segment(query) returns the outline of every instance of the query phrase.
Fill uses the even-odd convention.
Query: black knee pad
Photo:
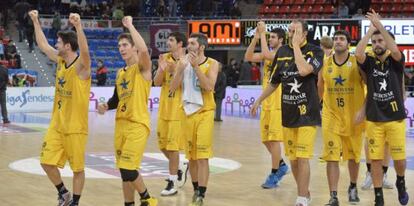
[[[136,180],[139,175],[138,171],[136,170],[132,170],[122,169],[121,167],[120,171],[122,180],[125,182],[132,182]]]

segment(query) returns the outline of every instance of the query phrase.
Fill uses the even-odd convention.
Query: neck
[[[282,45],[283,44],[279,44],[275,47],[271,47],[273,51],[277,51]]]
[[[172,55],[174,59],[178,60],[185,55],[185,51],[184,48],[181,48],[177,49],[175,51],[171,51]]]
[[[77,55],[77,53],[75,52],[68,52],[67,54],[63,55],[62,56],[63,60],[67,63],[65,64],[69,64],[71,63],[76,59]]]
[[[128,67],[134,64],[138,63],[138,56],[136,55],[132,55],[129,59],[125,60],[125,62]]]
[[[347,60],[349,52],[347,51],[346,51],[339,53],[335,52],[334,56],[335,60],[336,63],[341,64],[342,64]]]
[[[199,57],[200,55],[200,62],[197,63],[199,64],[203,63],[206,59],[206,55],[205,57],[204,52],[200,53]]]

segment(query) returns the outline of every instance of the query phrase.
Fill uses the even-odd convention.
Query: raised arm
[[[37,10],[33,10],[29,12],[29,16],[30,16],[33,22],[35,33],[36,41],[40,50],[47,55],[49,59],[55,62],[59,61],[58,60],[58,53],[56,49],[54,49],[54,47],[50,45],[49,44],[43,32],[39,21],[38,12]]]
[[[384,38],[385,43],[386,41],[387,48],[391,51],[391,55],[394,60],[396,61],[400,61],[402,57],[402,55],[395,41],[389,33],[384,27],[380,20],[380,15],[373,10],[371,11],[373,12],[368,12],[367,15],[367,17],[376,28],[377,29],[378,29]]]
[[[84,80],[89,78],[91,73],[91,62],[88,45],[87,41],[81,22],[80,15],[76,13],[71,13],[69,16],[69,22],[75,27],[77,35],[77,40],[78,42],[80,55],[79,56],[79,61],[76,66],[76,68],[77,72],[81,79],[85,79]]]
[[[258,40],[260,40],[260,35],[258,29],[259,28],[256,28],[256,32],[253,39],[252,40],[247,49],[244,58],[248,61],[255,62],[259,62],[263,61],[263,57],[262,53],[256,53],[254,52],[255,48],[256,45]]]
[[[314,71],[313,66],[306,62],[306,61],[302,53],[300,45],[305,40],[306,36],[306,35],[303,34],[301,25],[295,28],[295,32],[293,36],[292,42],[294,54],[295,63],[297,67],[300,76],[306,76],[310,74]]]
[[[123,25],[128,29],[134,42],[136,48],[137,48],[139,56],[139,64],[141,68],[141,70],[145,76],[145,78],[147,78],[151,79],[151,68],[152,64],[150,55],[146,44],[144,40],[140,34],[136,29],[133,24],[133,21],[131,16],[125,16],[122,21]]]
[[[260,35],[261,52],[263,59],[265,59],[271,61],[274,59],[275,53],[276,52],[272,52],[269,50],[269,46],[266,37],[266,26],[264,22],[262,21],[261,20],[258,24],[258,28]]]
[[[369,40],[374,32],[375,32],[376,28],[371,24],[368,31],[365,36],[361,39],[357,45],[355,52],[356,60],[357,58],[358,63],[362,64],[365,62],[366,56],[365,52],[366,48],[367,45]]]

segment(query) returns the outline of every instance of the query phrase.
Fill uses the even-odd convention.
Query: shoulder
[[[309,51],[318,52],[322,52],[323,54],[323,51],[320,47],[316,45],[311,43],[307,43],[307,45],[305,47],[306,50]]]

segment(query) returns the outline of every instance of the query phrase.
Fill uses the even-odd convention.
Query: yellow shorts
[[[185,140],[184,142],[183,127],[183,121],[181,120],[166,120],[159,118],[158,121],[157,131],[158,141],[158,145],[160,150],[175,151],[183,150],[184,148]]]
[[[323,152],[322,158],[327,161],[340,161],[341,153],[342,152],[342,160],[348,160],[352,159],[359,163],[361,155],[363,136],[362,138],[363,128],[361,127],[357,127],[356,130],[352,136],[343,136],[336,133],[332,132],[332,130],[328,128],[323,128],[322,132],[323,134],[323,139],[324,143]]]
[[[131,170],[135,170],[140,168],[140,166],[148,138],[150,133],[149,128],[144,125],[139,123],[135,123],[125,120],[116,120],[115,131],[115,138],[114,143],[116,154],[116,166],[119,168]]]
[[[384,158],[384,152],[385,142],[388,142],[389,147],[391,156],[392,156],[393,160],[401,160],[406,159],[406,120],[399,120],[401,121],[381,122],[375,122],[367,121],[367,133],[368,149],[369,157],[374,160],[380,160]]]
[[[316,126],[306,126],[302,127],[294,128],[289,128],[283,127],[284,144],[286,156],[291,160],[295,160],[298,158],[309,158],[309,159],[313,157],[314,143],[315,138],[316,134]]]
[[[212,147],[213,143],[214,116],[214,109],[209,111],[203,111],[192,115],[187,117],[185,121],[185,135],[187,143],[185,149],[186,147],[186,158],[190,160],[208,159],[213,157]]]
[[[88,134],[66,134],[60,133],[53,129],[49,128],[44,138],[44,139],[40,156],[40,161],[42,164],[58,166],[59,168],[63,168],[68,160],[71,168],[73,172],[79,172],[84,170],[85,160],[85,151],[87,140]]]
[[[279,110],[262,110],[260,115],[260,119],[261,137],[262,142],[273,141],[283,141],[282,116],[280,108]]]

